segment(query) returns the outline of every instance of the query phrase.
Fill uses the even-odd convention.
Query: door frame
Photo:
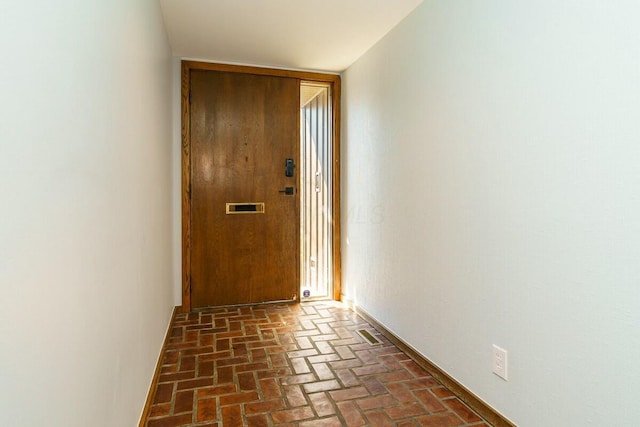
[[[288,70],[195,61],[183,60],[181,64],[181,126],[182,130],[181,147],[182,169],[181,173],[182,185],[181,193],[182,207],[182,304],[179,308],[181,312],[191,312],[191,169],[190,101],[190,70],[202,70],[231,72],[247,74],[294,78],[306,81],[325,83],[331,86],[332,99],[333,123],[333,167],[334,181],[332,198],[333,202],[332,217],[333,245],[333,299],[337,301],[341,300],[341,277],[340,174],[340,116],[341,80],[340,75]],[[298,291],[298,301],[300,296]]]

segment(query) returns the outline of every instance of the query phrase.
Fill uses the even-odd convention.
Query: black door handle
[[[285,189],[279,191],[280,193],[284,193],[286,195],[294,195],[294,187],[285,187]]]

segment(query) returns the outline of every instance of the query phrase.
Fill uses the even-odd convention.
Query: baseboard
[[[160,374],[165,350],[167,347],[171,333],[171,327],[174,323],[176,315],[181,307],[177,306],[174,307],[170,321],[168,325],[164,340],[158,358],[155,368],[154,374],[152,378],[142,414],[138,426],[143,427],[148,417],[152,401],[158,382],[158,378]]]
[[[453,378],[432,362],[390,331],[365,311],[343,296],[343,302],[375,328],[379,332],[410,357],[433,377],[457,396],[461,400],[476,412],[494,427],[516,427],[516,425],[510,421],[497,411]]]

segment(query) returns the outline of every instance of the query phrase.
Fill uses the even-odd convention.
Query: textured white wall
[[[142,409],[173,305],[171,250],[171,58],[157,0],[83,2],[63,0],[59,1],[5,2],[0,9],[0,50],[3,56],[0,72],[0,294],[0,424],[8,426],[136,426]]]
[[[519,426],[633,426],[640,416],[640,129],[640,3],[634,0],[611,2],[596,1],[428,0],[344,73],[344,240],[344,294]],[[491,373],[490,355],[493,342],[509,351],[509,382],[505,382]]]

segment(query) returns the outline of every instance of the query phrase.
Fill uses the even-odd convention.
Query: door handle
[[[285,187],[285,189],[279,191],[280,193],[284,193],[286,195],[294,195],[294,187]]]
[[[285,176],[288,177],[293,177],[294,175],[294,170],[295,166],[294,161],[292,158],[287,158],[285,162]]]

